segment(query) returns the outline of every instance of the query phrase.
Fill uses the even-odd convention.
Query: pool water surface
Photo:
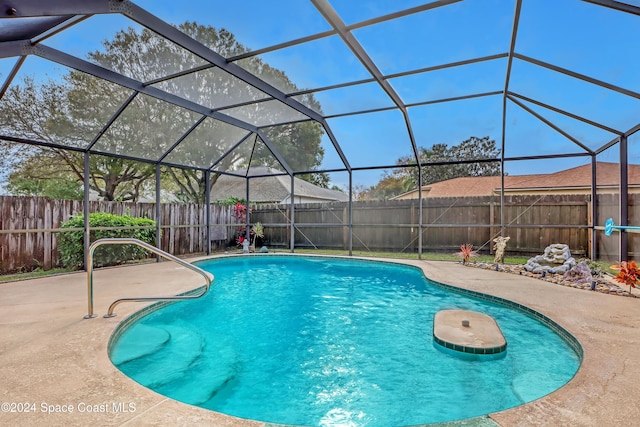
[[[235,416],[274,423],[310,426],[406,426],[470,418],[502,410],[534,400],[556,390],[572,378],[581,361],[573,347],[548,326],[515,308],[453,292],[430,282],[419,268],[393,263],[336,258],[268,255],[220,258],[198,262],[198,266],[213,273],[216,281],[207,296],[199,300],[174,303],[149,313],[119,332],[109,352],[116,367],[139,383],[173,399]],[[474,310],[494,317],[508,342],[507,351],[499,357],[455,354],[434,344],[432,335],[434,314],[443,309]]]

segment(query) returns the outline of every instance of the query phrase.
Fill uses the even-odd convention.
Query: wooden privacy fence
[[[527,255],[539,254],[551,243],[567,243],[575,255],[584,256],[589,252],[589,217],[590,207],[589,196],[579,195],[527,195],[505,197],[504,219],[506,227],[505,235],[512,236],[507,249],[509,253]],[[501,215],[500,198],[495,196],[456,198],[424,198],[422,209],[422,251],[440,251],[449,252],[457,250],[462,243],[471,243],[489,253],[493,244],[491,240],[500,233]],[[414,252],[418,251],[419,235],[419,208],[418,200],[354,202],[352,207],[353,227],[353,250],[372,251]],[[294,209],[295,233],[295,247],[312,247],[348,250],[349,240],[348,226],[349,220],[348,203],[296,204]],[[290,205],[260,205],[252,211],[251,222],[261,221],[265,226],[266,241],[273,247],[288,247],[290,240]]]
[[[61,224],[74,215],[83,215],[83,201],[56,200],[40,197],[22,197],[0,196],[0,274],[18,271],[29,271],[39,267],[46,270],[59,266],[58,239]],[[175,255],[182,255],[206,252],[206,220],[204,206],[192,204],[161,204],[160,212],[161,234],[161,249]],[[101,212],[147,218],[156,220],[155,203],[139,203],[90,201],[89,212]],[[223,225],[211,228],[213,248],[225,245],[233,227],[229,225],[234,222],[231,207],[211,205],[211,222]]]
[[[504,218],[507,234],[511,238],[506,252],[513,254],[531,255],[541,253],[550,243],[567,243],[576,256],[585,256],[590,253],[590,204],[588,195],[527,195],[505,197]],[[61,223],[83,212],[83,201],[66,201],[35,197],[14,197],[2,196],[0,200],[0,273],[40,268],[49,269],[59,265],[58,244]],[[486,252],[490,251],[493,237],[500,234],[501,213],[499,197],[425,198],[422,207],[422,251],[454,252],[463,243],[470,243]],[[353,250],[412,252],[418,251],[420,207],[417,200],[353,202]],[[309,203],[295,205],[295,247],[349,249],[349,203]],[[161,249],[177,256],[206,252],[206,220],[204,206],[189,204],[162,204],[160,210],[162,230]],[[250,218],[251,223],[262,222],[265,227],[265,244],[272,247],[289,248],[291,205],[269,205],[253,206]],[[213,248],[223,247],[235,238],[233,207],[211,205],[211,236]],[[128,203],[96,201],[90,203],[90,212],[103,212],[155,219],[155,203]],[[616,202],[610,195],[602,195],[602,211],[608,211]],[[608,248],[612,243],[602,244],[597,247]]]

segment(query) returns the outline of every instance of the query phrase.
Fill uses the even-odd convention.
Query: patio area
[[[148,390],[126,377],[112,365],[107,356],[107,341],[118,323],[145,304],[123,304],[117,307],[118,317],[107,319],[101,317],[114,299],[125,296],[173,294],[195,288],[201,284],[202,278],[174,263],[161,263],[103,269],[95,272],[95,309],[99,317],[89,320],[82,319],[87,311],[86,275],[82,272],[0,285],[0,375],[3,379],[0,389],[0,424],[17,426],[38,425],[177,425],[268,426],[273,424],[238,419],[177,402]],[[472,421],[463,425],[491,425],[492,421],[501,426],[577,426],[634,425],[640,417],[640,407],[634,404],[630,395],[640,381],[640,367],[636,354],[640,344],[637,321],[640,317],[640,302],[635,298],[626,298],[553,285],[535,279],[485,270],[466,268],[452,262],[391,260],[421,267],[429,279],[501,297],[526,305],[552,318],[578,338],[584,349],[584,361],[578,373],[565,387],[537,401]]]

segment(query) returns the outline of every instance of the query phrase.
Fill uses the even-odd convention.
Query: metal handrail
[[[200,298],[207,293],[214,278],[211,274],[205,271],[200,268],[140,240],[133,238],[103,238],[92,243],[89,248],[87,260],[87,276],[88,298],[88,314],[83,318],[87,319],[97,317],[93,310],[93,256],[95,249],[99,246],[107,244],[134,244],[144,248],[155,254],[167,259],[175,262],[203,276],[206,279],[205,288],[201,294],[197,295],[189,295],[153,297],[122,298],[113,302],[108,308],[108,312],[104,317],[114,317],[113,311],[116,306],[123,302],[165,301],[195,299]]]

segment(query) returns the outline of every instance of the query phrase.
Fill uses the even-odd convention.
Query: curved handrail
[[[165,301],[195,299],[200,298],[207,293],[214,278],[211,274],[205,271],[200,268],[140,240],[133,238],[105,238],[94,241],[89,248],[87,260],[87,276],[88,298],[88,314],[83,318],[87,319],[96,317],[93,311],[93,256],[95,249],[99,246],[107,244],[134,244],[144,248],[162,257],[175,262],[203,276],[206,279],[205,288],[201,294],[197,295],[191,295],[152,297],[122,298],[115,301],[108,307],[108,313],[103,317],[114,317],[113,311],[116,306],[123,302]]]

